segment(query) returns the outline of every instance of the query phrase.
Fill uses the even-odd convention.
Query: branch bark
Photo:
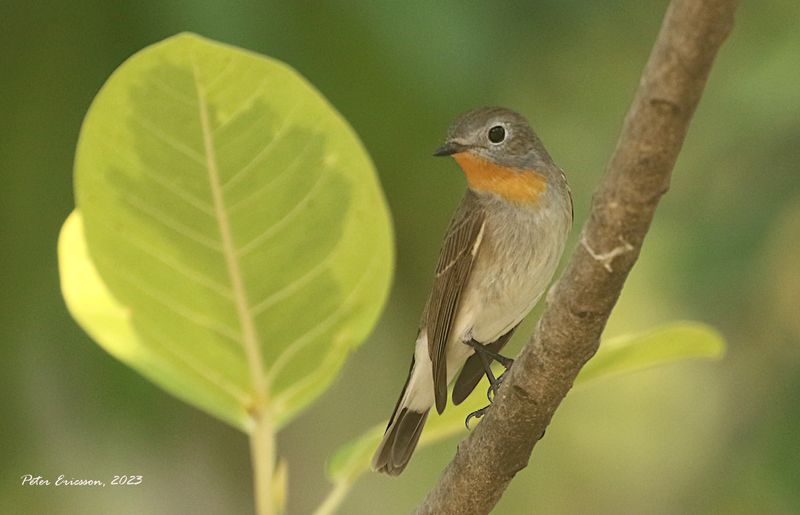
[[[669,7],[606,172],[593,197],[590,215],[581,232],[580,243],[561,278],[548,295],[548,305],[532,337],[515,362],[491,409],[470,436],[459,445],[456,456],[418,509],[419,514],[445,514],[488,513],[497,503],[514,475],[527,465],[536,442],[542,437],[555,411],[571,387],[580,369],[596,353],[600,337],[629,272],[636,261],[660,198],[668,189],[671,173],[717,52],[732,27],[736,0],[673,0]]]

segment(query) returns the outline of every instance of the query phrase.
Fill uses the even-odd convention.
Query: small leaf
[[[602,343],[596,355],[590,360],[576,379],[576,386],[594,379],[632,372],[684,359],[703,358],[720,358],[724,352],[725,342],[719,333],[707,325],[694,322],[677,322],[642,333],[616,337]],[[361,436],[339,447],[327,464],[327,475],[332,482],[353,482],[362,473],[369,469],[371,457],[381,440],[386,423],[374,427]],[[441,416],[431,411],[418,445],[419,449],[458,434],[467,434],[464,422],[468,414],[486,405],[485,394],[489,383],[484,379],[466,401],[458,406],[449,406]]]
[[[286,64],[189,34],[181,34],[140,51],[120,66],[98,93],[82,125],[75,163],[75,188],[79,212],[66,222],[59,249],[63,292],[73,316],[99,344],[171,393],[247,431],[253,408],[261,405],[274,418],[273,427],[280,427],[322,392],[340,369],[349,350],[363,341],[377,319],[387,295],[392,266],[392,236],[387,207],[370,160],[352,129],[315,89]],[[86,282],[72,276],[80,271],[92,280]]]

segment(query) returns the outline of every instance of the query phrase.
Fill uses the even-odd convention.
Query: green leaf
[[[576,380],[576,385],[601,377],[611,377],[624,373],[636,371],[685,359],[718,359],[723,356],[725,349],[725,341],[721,334],[711,327],[702,323],[682,321],[642,333],[622,335],[610,339],[602,343],[597,353],[582,369]]]
[[[290,67],[272,59],[183,33],[138,52],[116,70],[94,99],[82,127],[75,161],[75,188],[79,214],[72,214],[62,230],[59,252],[63,293],[72,315],[102,347],[176,396],[246,431],[252,426],[252,409],[263,406],[279,427],[320,394],[336,375],[349,351],[364,340],[375,323],[385,301],[392,271],[393,249],[388,210],[368,155],[348,124],[319,93]]]
[[[616,337],[602,343],[597,353],[586,365],[576,379],[576,386],[597,378],[614,376],[680,360],[697,358],[718,359],[724,354],[725,341],[718,332],[706,325],[693,322],[676,322],[647,332]],[[372,455],[381,440],[386,422],[372,428],[360,437],[341,446],[328,462],[327,474],[333,483],[352,483],[364,472],[368,470]],[[466,415],[486,405],[486,398],[483,394],[488,387],[485,377],[469,398],[459,406],[451,406],[441,415],[431,412],[419,442],[419,448],[441,441],[455,435],[467,433],[464,423]]]

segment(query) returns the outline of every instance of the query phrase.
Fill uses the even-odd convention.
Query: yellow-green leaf
[[[349,350],[363,341],[374,324],[385,301],[392,269],[393,249],[388,211],[370,159],[350,126],[314,88],[285,63],[189,34],[181,34],[138,52],[116,70],[97,95],[82,126],[75,162],[76,213],[65,223],[59,247],[63,294],[74,317],[99,344],[171,393],[247,431],[251,411],[258,398],[279,427],[320,394],[338,372]]]

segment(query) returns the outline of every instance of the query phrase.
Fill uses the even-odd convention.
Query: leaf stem
[[[334,486],[320,505],[314,512],[313,515],[333,515],[339,507],[351,489],[354,481],[348,480],[341,480],[336,482]]]
[[[251,459],[253,471],[253,480],[256,515],[273,515],[283,510],[275,504],[275,500],[284,497],[272,491],[273,487],[273,475],[275,468],[275,437],[269,413],[262,412],[258,417],[254,428],[250,434]]]

